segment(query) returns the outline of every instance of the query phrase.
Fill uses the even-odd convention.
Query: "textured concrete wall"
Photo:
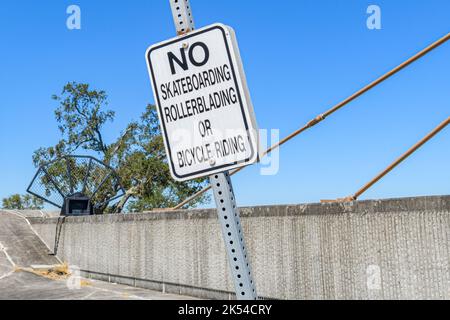
[[[242,221],[259,296],[287,299],[450,299],[450,196],[355,202],[344,204],[319,204],[241,208]],[[189,294],[211,298],[228,298],[233,290],[218,222],[214,209],[140,214],[67,218],[62,225],[58,253],[61,258],[90,272],[93,277],[176,293]],[[29,218],[34,227],[51,247],[55,242],[56,218]]]

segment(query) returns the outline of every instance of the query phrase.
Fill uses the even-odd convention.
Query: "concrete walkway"
[[[165,294],[159,292],[122,285],[118,285],[94,280],[82,281],[83,285],[77,289],[70,289],[67,280],[53,280],[24,270],[36,265],[56,265],[61,263],[56,257],[52,255],[49,249],[40,238],[24,216],[16,211],[0,211],[0,300],[52,300],[56,299],[71,300],[126,300],[130,299],[137,300],[165,300],[194,299],[184,296]]]

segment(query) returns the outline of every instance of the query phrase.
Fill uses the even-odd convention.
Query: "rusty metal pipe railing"
[[[450,116],[438,126],[431,132],[418,142],[406,152],[385,169],[369,182],[365,185],[352,196],[343,199],[339,199],[336,201],[355,201],[364,193],[375,184],[396,167],[426,143],[442,130],[448,125],[450,124]]]
[[[400,71],[406,67],[441,45],[450,39],[450,33],[448,33],[441,38],[391,70],[356,92],[327,111],[319,115],[307,123],[307,124],[281,140],[276,144],[267,149],[261,156],[261,158],[303,132],[321,122],[330,115],[337,111],[360,96]],[[173,210],[180,209],[211,189],[211,187],[207,186],[172,208]],[[231,176],[242,170],[245,167],[241,167],[230,172]]]

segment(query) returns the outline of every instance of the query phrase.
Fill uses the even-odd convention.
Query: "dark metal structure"
[[[125,193],[118,176],[114,169],[97,159],[91,156],[81,156],[73,155],[71,156],[65,156],[45,164],[40,167],[34,177],[27,189],[27,192],[60,209],[62,216],[102,214],[110,203],[122,197]]]

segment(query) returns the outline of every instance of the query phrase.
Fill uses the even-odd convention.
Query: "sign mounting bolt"
[[[214,159],[210,159],[209,162],[210,166],[214,166],[216,164],[216,160]]]

